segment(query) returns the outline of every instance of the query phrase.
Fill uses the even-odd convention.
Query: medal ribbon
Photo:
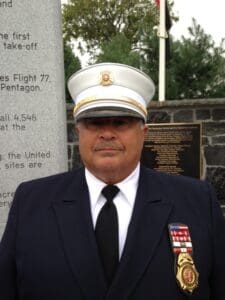
[[[183,224],[177,224],[173,223],[175,224],[169,224],[169,231],[171,244],[173,253],[177,256],[180,253],[188,253],[192,255],[193,249],[190,234],[188,226]]]

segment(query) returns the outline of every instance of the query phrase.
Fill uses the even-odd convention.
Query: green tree
[[[141,69],[147,74],[151,77],[155,84],[156,88],[156,92],[154,98],[155,99],[159,98],[158,97],[158,79],[159,59],[159,39],[157,35],[157,31],[155,29],[152,34],[148,34],[148,30],[144,31],[146,32],[142,37],[141,45],[142,43],[142,45],[140,49],[141,57]]]
[[[193,23],[189,30],[189,38],[182,37],[181,40],[176,40],[170,35],[170,46],[171,58],[167,61],[166,74],[167,89],[166,90],[166,97],[168,100],[181,99],[194,99],[215,98],[224,97],[225,85],[225,59],[224,55],[225,51],[223,41],[222,39],[220,46],[216,46],[211,36],[205,33],[201,26],[200,27],[193,18]],[[158,79],[159,57],[159,43],[157,35],[145,34],[147,35],[143,35],[142,46],[142,61],[141,66],[144,71],[149,74],[155,83],[156,87],[156,93],[154,99],[158,99]]]
[[[190,37],[186,38],[182,37],[180,41],[176,41],[172,43],[172,58],[169,63],[167,74],[167,99],[188,99],[224,97],[225,85],[225,59],[224,55],[225,51],[222,40],[220,46],[215,46],[215,43],[210,35],[206,34],[200,25],[199,26],[193,18],[193,25],[189,29]]]
[[[73,73],[77,71],[81,68],[81,64],[79,58],[74,55],[72,47],[69,43],[64,42],[64,61],[65,79],[65,85],[66,101],[68,102],[72,102],[72,100],[67,87],[67,82],[69,78]]]
[[[91,54],[95,54],[96,49],[105,42],[109,41],[119,33],[123,33],[126,38],[130,41],[132,45],[136,45],[140,39],[141,28],[147,23],[151,28],[158,23],[158,9],[156,8],[154,0],[100,0],[69,0],[69,3],[63,6],[63,30],[65,39],[69,41],[74,40],[80,40],[80,51],[84,50],[86,44],[87,51]]]
[[[130,40],[126,38],[124,34],[120,33],[119,33],[109,41],[104,43],[103,44],[101,48],[100,55],[99,53],[96,57],[96,62],[113,62],[122,63],[133,66],[133,67],[140,68],[141,66],[141,58],[139,53],[132,50],[132,46]]]
[[[152,77],[156,85],[156,92],[155,99],[157,99],[158,85],[159,45],[159,40],[157,36],[157,31],[153,29],[158,23],[158,10],[155,5],[155,0],[138,0],[134,1],[122,0],[118,1],[112,0],[99,0],[95,1],[91,0],[69,0],[68,4],[63,7],[63,19],[64,35],[66,40],[80,42],[80,50],[84,50],[86,45],[87,52],[91,55],[92,62],[98,62],[107,61],[125,63],[140,68]],[[224,97],[224,92],[225,88],[224,84],[225,76],[224,48],[222,43],[217,48],[211,36],[206,34],[200,26],[194,21],[192,26],[189,30],[190,34],[188,38],[182,37],[181,40],[175,40],[171,35],[170,42],[172,57],[167,64],[167,99],[189,99],[217,97]],[[173,1],[169,1],[171,7],[173,7]],[[178,20],[173,14],[173,20]]]

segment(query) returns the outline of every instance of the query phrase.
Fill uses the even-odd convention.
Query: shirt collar
[[[97,178],[86,168],[85,169],[85,175],[89,191],[89,197],[91,202],[91,206],[94,207],[95,207],[100,195],[103,188],[106,184],[102,181]]]
[[[129,176],[122,181],[116,184],[116,185],[120,190],[120,191],[126,199],[130,205],[133,205],[134,203],[137,189],[140,171],[140,164],[139,162],[137,166],[134,170]],[[106,184],[106,183],[102,181],[97,178],[86,168],[85,169],[85,176],[87,183],[89,191],[89,195],[92,207],[96,207],[95,206],[98,200],[102,190]]]
[[[122,181],[117,184],[116,184],[130,205],[134,205],[132,204],[134,203],[137,189],[139,177],[140,171],[140,164],[139,162],[137,166],[134,170],[129,176]]]

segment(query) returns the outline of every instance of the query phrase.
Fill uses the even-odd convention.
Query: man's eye
[[[129,125],[129,121],[124,119],[120,119],[122,120],[114,120],[113,125],[116,127],[124,127]]]
[[[85,124],[87,125],[85,126],[96,127],[101,126],[103,122],[101,120],[95,119],[86,119]]]
[[[122,117],[118,117],[114,118],[94,118],[86,119],[83,121],[85,126],[90,129],[94,129],[95,130],[104,126],[106,126],[108,125],[118,129],[126,129],[130,127],[133,124],[134,120],[130,118]]]

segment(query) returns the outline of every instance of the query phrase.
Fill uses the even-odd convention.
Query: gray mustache
[[[94,151],[107,150],[107,149],[114,150],[123,150],[123,147],[120,145],[116,144],[113,142],[102,142],[94,146]]]

